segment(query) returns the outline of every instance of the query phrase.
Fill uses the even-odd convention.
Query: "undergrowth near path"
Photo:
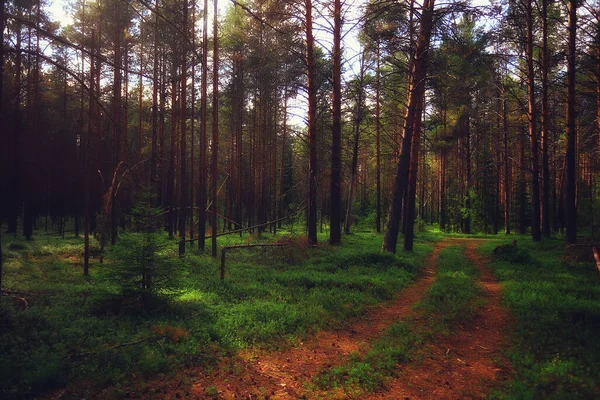
[[[507,355],[515,369],[514,378],[502,390],[495,393],[493,398],[514,399],[552,398],[559,399],[600,398],[600,340],[598,336],[600,329],[600,278],[589,253],[589,260],[578,261],[576,257],[565,256],[565,243],[558,240],[545,240],[540,243],[533,243],[528,239],[519,240],[517,246],[507,243],[497,251],[490,266],[502,284],[505,301],[515,318],[511,339],[515,344]],[[498,243],[486,243],[481,249],[484,254],[491,254]]]
[[[363,232],[345,236],[343,245],[334,247],[323,245],[313,249],[305,246],[302,240],[294,236],[282,237],[231,236],[220,238],[220,245],[280,241],[289,241],[293,247],[280,249],[236,250],[227,254],[226,278],[224,282],[219,281],[218,260],[192,250],[184,257],[185,272],[180,294],[147,310],[125,297],[119,298],[118,288],[101,278],[103,269],[118,261],[108,253],[102,265],[94,258],[89,279],[83,276],[81,262],[83,250],[82,239],[51,237],[29,242],[4,238],[3,247],[6,251],[4,290],[23,293],[9,297],[4,296],[0,313],[0,398],[30,397],[56,390],[85,397],[96,395],[115,397],[126,395],[130,382],[135,381],[142,386],[145,377],[173,373],[182,366],[214,366],[219,358],[249,346],[276,348],[301,339],[320,329],[330,329],[344,326],[350,318],[360,315],[370,306],[386,300],[413,281],[425,256],[431,249],[431,241],[420,239],[413,254],[396,256],[380,253],[381,235]],[[176,258],[177,241],[173,241],[163,251]],[[111,392],[103,392],[108,384]]]
[[[322,389],[334,389],[342,387],[346,392],[358,395],[364,391],[373,392],[384,387],[387,380],[397,372],[398,364],[406,363],[414,360],[421,356],[418,352],[419,347],[428,341],[435,340],[435,335],[446,335],[451,332],[453,324],[466,321],[471,318],[482,301],[480,288],[477,284],[477,273],[471,264],[465,259],[463,247],[449,246],[440,252],[437,262],[436,279],[423,299],[415,305],[415,315],[404,321],[400,321],[391,326],[382,337],[376,340],[367,352],[353,354],[347,363],[322,372],[315,378],[316,386]]]

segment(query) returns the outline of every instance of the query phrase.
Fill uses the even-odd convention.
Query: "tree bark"
[[[577,226],[576,221],[577,217],[576,202],[576,145],[577,141],[576,122],[576,48],[577,0],[568,0],[568,20],[567,24],[568,36],[567,75],[567,109],[566,113],[567,135],[566,164],[566,185],[565,189],[566,201],[565,205],[566,217],[566,238],[569,243],[575,243],[577,239]]]
[[[4,117],[3,98],[2,94],[4,93],[3,78],[5,61],[4,60],[4,46],[0,46],[0,149],[2,149],[4,145],[4,136],[5,132]],[[3,260],[2,237],[2,227],[0,222],[0,293],[2,292],[3,276]],[[4,32],[5,28],[5,0],[0,0],[0,32]],[[0,151],[0,157],[2,157],[2,153]],[[3,159],[0,159],[0,163],[2,163]],[[0,305],[1,303],[1,294],[0,296]]]
[[[403,137],[401,154],[398,162],[392,190],[387,224],[382,247],[383,251],[395,253],[400,225],[402,198],[406,190],[408,182],[408,171],[412,142],[416,119],[420,119],[422,110],[419,104],[423,99],[425,88],[425,80],[427,72],[427,58],[433,22],[434,0],[424,0],[421,16],[421,23],[414,60],[411,67],[412,83],[410,90]]]
[[[219,115],[218,92],[218,70],[219,66],[218,41],[218,1],[214,0],[213,40],[213,75],[212,79],[213,87],[212,99],[213,103],[212,118],[212,137],[211,148],[212,162],[211,166],[212,184],[211,228],[212,232],[212,256],[217,258],[217,196],[218,184],[217,180],[218,176],[218,147]]]
[[[200,129],[199,179],[200,178],[198,198],[199,221],[198,236],[198,249],[204,252],[205,246],[206,213],[207,193],[206,187],[207,179],[207,175],[206,171],[207,167],[207,93],[208,67],[208,0],[204,0],[203,19],[202,67],[201,80]]]
[[[420,142],[422,119],[422,115],[424,107],[425,97],[425,90],[423,89],[418,100],[416,112],[417,116],[414,121],[414,125],[412,141],[410,162],[409,181],[407,191],[408,195],[406,209],[407,209],[404,242],[404,250],[409,252],[413,250],[414,244],[414,233],[415,211],[416,199],[417,183],[419,159]]]
[[[157,178],[158,136],[158,101],[159,79],[160,75],[158,53],[158,17],[156,14],[155,19],[156,25],[154,31],[154,49],[153,54],[154,58],[153,63],[153,81],[152,104],[152,136],[150,170],[150,185],[153,194],[159,195],[160,188],[157,187]],[[152,200],[152,205],[156,207],[157,203],[153,195]],[[158,0],[155,1],[155,9],[158,10]]]
[[[188,200],[188,185],[186,165],[187,151],[187,123],[187,104],[186,100],[187,78],[187,59],[188,51],[186,42],[182,45],[180,89],[180,180],[179,184],[180,188],[179,210],[178,214],[179,236],[179,256],[183,256],[185,252],[186,225]],[[182,29],[184,34],[188,35],[188,0],[183,0],[183,16]]]
[[[509,152],[508,123],[507,98],[503,98],[502,103],[503,145],[504,149],[503,153],[504,173],[504,201],[505,205],[504,212],[505,234],[511,234],[510,223],[511,201],[511,172]]]
[[[331,161],[330,218],[330,244],[334,245],[341,243],[341,128],[341,24],[341,0],[334,0],[334,21],[333,40],[332,71],[333,75],[332,84],[333,88],[332,93],[333,112],[332,135]],[[346,226],[349,231],[348,220]]]
[[[363,117],[363,93],[364,81],[365,67],[364,52],[360,62],[360,73],[357,90],[356,110],[354,126],[353,144],[353,148],[351,166],[350,188],[348,198],[344,229],[345,234],[350,234],[351,217],[353,200],[357,179],[358,155],[361,125]]]
[[[548,149],[549,147],[549,121],[548,98],[548,71],[549,67],[548,50],[548,31],[547,10],[549,0],[542,0],[542,8],[541,12],[542,26],[542,45],[541,54],[542,58],[541,63],[542,77],[541,81],[542,89],[541,116],[541,128],[542,158],[542,214],[541,212],[542,235],[547,238],[550,238],[550,182],[549,159]]]
[[[381,77],[380,68],[381,70],[380,59],[380,54],[379,41],[377,41],[377,48],[376,87],[376,103],[375,107],[376,139],[376,232],[381,233],[381,109],[380,105],[381,83],[380,81]]]
[[[317,139],[316,113],[317,99],[316,65],[314,53],[314,45],[312,13],[312,0],[305,0],[306,16],[305,27],[306,25],[306,42],[307,50],[306,59],[308,82],[308,131],[309,153],[309,182],[308,205],[307,227],[309,244],[313,245],[317,244]]]
[[[540,220],[541,215],[540,204],[539,173],[539,164],[538,145],[536,121],[534,61],[533,56],[534,45],[533,36],[533,26],[534,22],[533,13],[533,0],[527,0],[526,7],[526,20],[527,26],[526,31],[526,52],[527,74],[528,104],[528,126],[530,142],[531,156],[530,162],[531,168],[531,179],[532,191],[531,208],[532,212],[531,219],[531,236],[534,241],[541,241],[541,235]]]

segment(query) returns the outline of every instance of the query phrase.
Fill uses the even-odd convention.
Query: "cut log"
[[[596,265],[600,273],[600,256],[596,247],[594,246],[592,249],[596,263]]]

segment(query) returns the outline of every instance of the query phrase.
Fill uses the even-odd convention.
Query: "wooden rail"
[[[291,245],[286,243],[282,243],[276,244],[273,243],[269,244],[253,244],[239,245],[225,246],[221,248],[221,253],[220,276],[220,280],[223,281],[225,273],[225,268],[226,250],[246,248],[265,247],[280,247],[289,246]]]

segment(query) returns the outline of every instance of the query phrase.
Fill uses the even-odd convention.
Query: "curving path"
[[[459,326],[450,336],[441,338],[423,349],[429,356],[422,362],[403,366],[398,378],[391,380],[388,391],[368,396],[373,399],[441,399],[478,398],[485,397],[490,385],[507,375],[508,367],[496,364],[496,360],[501,359],[500,348],[504,346],[503,332],[507,322],[507,313],[500,303],[500,287],[486,266],[485,260],[477,253],[476,248],[480,241],[464,239],[446,239],[437,243],[425,263],[425,272],[414,284],[404,290],[391,301],[373,310],[342,330],[320,332],[307,341],[284,351],[272,352],[245,351],[234,357],[224,360],[210,373],[194,368],[178,374],[174,380],[149,383],[150,391],[140,397],[147,398],[268,399],[287,399],[312,398],[317,395],[313,392],[308,392],[305,386],[319,370],[343,363],[351,352],[368,350],[369,343],[394,323],[412,316],[412,306],[425,295],[435,278],[435,266],[440,251],[447,246],[466,244],[466,256],[478,270],[481,282],[485,292],[487,304],[467,326]],[[349,398],[344,392],[318,394],[320,398]]]

